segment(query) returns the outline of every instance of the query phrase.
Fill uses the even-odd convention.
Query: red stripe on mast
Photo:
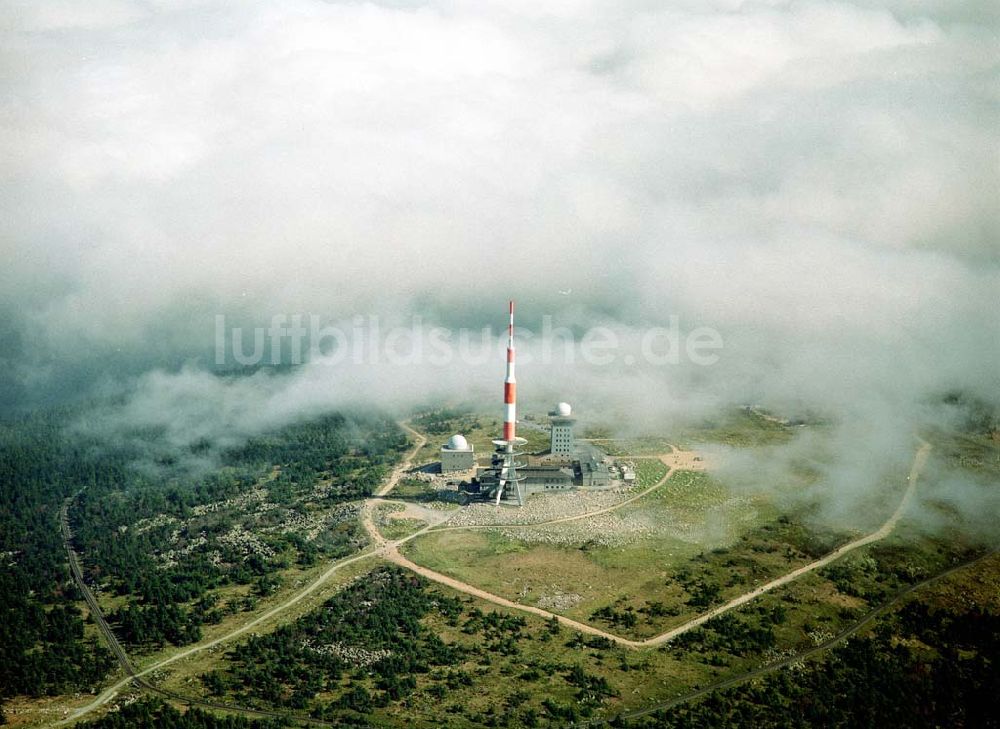
[[[514,330],[514,301],[509,300],[509,316],[506,375],[504,382],[504,399],[505,407],[503,440],[514,441],[516,429],[516,390],[515,367]]]

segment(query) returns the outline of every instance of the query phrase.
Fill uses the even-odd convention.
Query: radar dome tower
[[[573,453],[574,447],[573,425],[575,421],[572,417],[572,408],[567,402],[559,402],[554,410],[549,413],[551,421],[550,450],[551,455],[567,458]]]

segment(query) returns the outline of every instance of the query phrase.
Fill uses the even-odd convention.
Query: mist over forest
[[[1000,645],[1000,72],[997,0],[240,0],[7,0],[0,9],[0,725],[23,727],[492,727],[995,727]]]
[[[518,327],[540,333],[546,320],[575,340],[547,359],[537,336],[519,341],[522,410],[543,412],[557,399],[571,400],[584,418],[629,434],[695,423],[747,404],[790,417],[824,418],[821,492],[838,510],[908,464],[919,432],[963,427],[985,409],[980,431],[995,431],[1000,379],[997,105],[995,90],[997,15],[989,2],[701,2],[532,5],[528,3],[107,2],[70,7],[60,2],[18,3],[4,10],[3,99],[0,301],[0,397],[7,415],[68,403],[100,403],[75,425],[113,434],[154,426],[179,450],[206,438],[229,446],[260,432],[340,408],[375,407],[401,416],[435,403],[465,403],[487,412],[498,409],[502,357],[401,358],[293,359],[290,345],[245,369],[232,356],[234,328],[251,352],[254,330],[296,316],[344,331],[421,327],[502,337],[506,299],[518,301]],[[682,338],[706,328],[720,338],[713,364],[653,361],[642,355],[642,337],[675,321]],[[580,347],[596,327],[619,343],[609,363],[587,362]],[[805,433],[769,464],[728,461],[733,470],[761,474],[809,449]],[[972,515],[984,502],[954,478],[951,499]],[[663,356],[670,340],[658,334],[652,350]]]

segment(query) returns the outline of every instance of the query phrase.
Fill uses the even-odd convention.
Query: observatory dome
[[[447,441],[446,447],[450,450],[467,450],[469,447],[468,443],[465,437],[460,434],[455,434]]]
[[[571,405],[565,402],[559,402],[556,407],[556,412],[558,416],[565,417],[570,417],[572,410]]]

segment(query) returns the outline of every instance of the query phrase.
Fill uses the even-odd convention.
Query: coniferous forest
[[[351,553],[363,543],[350,502],[370,494],[407,441],[393,421],[377,416],[329,415],[260,435],[232,449],[201,441],[182,453],[163,442],[162,433],[145,431],[110,437],[79,429],[80,410],[53,410],[0,423],[0,615],[0,698],[91,691],[115,664],[94,631],[86,631],[80,596],[71,578],[60,531],[59,511],[67,498],[74,547],[81,555],[87,581],[96,589],[125,599],[106,616],[127,650],[142,651],[169,644],[183,645],[199,639],[202,625],[220,620],[225,611],[253,608],[254,597],[275,589],[273,571],[290,564],[308,565]],[[228,584],[249,584],[254,587],[244,604],[220,604],[212,590]]]
[[[872,622],[872,629],[837,644],[824,654],[736,686],[636,717],[614,715],[632,685],[653,679],[660,658],[705,670],[758,666],[769,660],[802,593],[771,597],[709,621],[649,655],[630,654],[607,639],[568,631],[558,623],[477,606],[468,596],[456,597],[401,567],[382,565],[364,573],[317,608],[268,632],[233,642],[193,684],[204,699],[362,727],[420,706],[442,706],[441,726],[560,727],[607,717],[611,726],[651,727],[997,726],[994,697],[1000,693],[1000,623],[995,612],[979,603],[919,593]],[[114,630],[131,655],[199,641],[204,628],[239,610],[252,613],[258,600],[278,588],[285,567],[306,567],[350,555],[365,543],[358,527],[357,501],[370,494],[408,445],[396,423],[379,415],[332,414],[257,435],[236,447],[200,441],[184,451],[161,444],[156,432],[138,432],[112,443],[104,436],[74,429],[75,412],[53,411],[0,425],[0,494],[6,518],[0,524],[0,601],[6,618],[0,626],[0,689],[3,697],[90,693],[105,685],[115,663],[82,609],[81,596],[70,578],[58,520],[64,504],[88,583],[115,607],[105,612]],[[836,562],[823,575],[840,594],[875,604],[923,573],[912,565],[919,551],[887,546],[873,549],[874,576],[858,577],[864,562]],[[225,716],[150,699],[127,702],[89,726],[272,727],[275,721]],[[617,628],[632,612],[606,607],[590,617]],[[503,684],[504,702],[482,697],[480,687]],[[974,552],[955,551],[947,560],[968,559]],[[238,600],[223,589],[240,586]]]

